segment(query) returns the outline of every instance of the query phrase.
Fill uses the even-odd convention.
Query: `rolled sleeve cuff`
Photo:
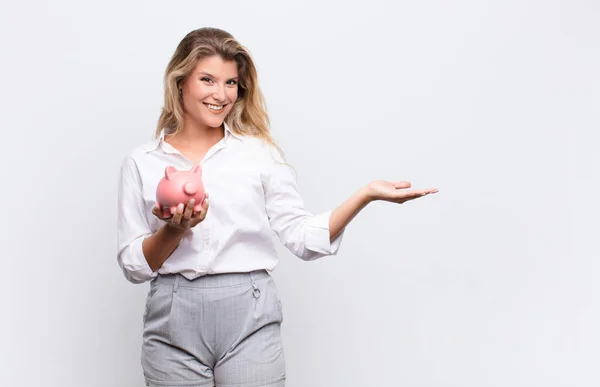
[[[133,283],[142,283],[151,280],[159,274],[152,271],[147,262],[143,253],[142,244],[144,239],[150,235],[147,236],[141,237],[133,241],[126,249],[123,253],[123,257],[125,257],[122,262],[122,268],[127,279]]]
[[[336,255],[341,244],[345,230],[344,230],[330,243],[330,239],[329,221],[332,211],[330,211],[313,216],[307,221],[306,240],[306,248],[311,251],[318,253],[318,255],[314,255],[309,259],[314,259],[329,255]]]

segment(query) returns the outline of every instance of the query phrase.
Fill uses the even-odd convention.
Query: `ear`
[[[170,165],[166,167],[165,172],[165,176],[167,180],[170,180],[175,172],[177,172],[176,168]]]
[[[200,165],[195,165],[191,170],[192,173],[196,173],[197,174],[202,175],[202,170]]]

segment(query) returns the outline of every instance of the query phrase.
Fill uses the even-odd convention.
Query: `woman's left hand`
[[[372,182],[365,187],[365,193],[370,201],[381,200],[398,203],[403,203],[407,201],[412,200],[431,194],[438,192],[438,188],[416,189],[411,189],[411,183],[407,181],[393,182],[381,180],[377,180]]]

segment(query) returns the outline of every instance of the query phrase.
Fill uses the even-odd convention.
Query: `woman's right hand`
[[[184,232],[202,222],[206,217],[209,205],[208,194],[206,194],[200,212],[194,212],[195,200],[191,199],[184,208],[183,203],[179,204],[175,212],[172,216],[165,217],[162,211],[159,207],[158,203],[153,207],[152,212],[156,217],[165,222],[169,228],[182,232]]]

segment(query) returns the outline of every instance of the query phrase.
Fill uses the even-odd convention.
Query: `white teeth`
[[[208,104],[207,105],[209,109],[218,111],[223,109],[224,106],[221,106]]]

